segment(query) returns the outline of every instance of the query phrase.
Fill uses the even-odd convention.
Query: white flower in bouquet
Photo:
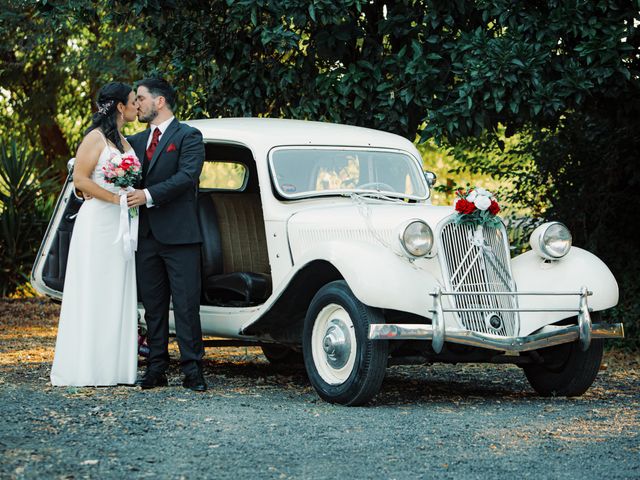
[[[470,190],[472,191],[467,195],[466,200],[470,202],[474,202],[478,195],[475,189],[474,190]]]
[[[483,188],[479,187],[477,187],[474,191],[480,196],[489,197],[489,199],[492,195],[490,192]]]
[[[491,200],[489,196],[478,194],[473,203],[475,204],[476,208],[477,208],[482,211],[484,211],[488,209],[491,204]]]

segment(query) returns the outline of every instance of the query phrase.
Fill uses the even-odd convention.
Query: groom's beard
[[[149,123],[155,119],[157,117],[158,113],[157,108],[156,110],[155,106],[145,115],[139,115],[139,117],[138,118],[140,122],[145,123]]]

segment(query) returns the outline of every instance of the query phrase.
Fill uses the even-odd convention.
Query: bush
[[[54,206],[54,191],[56,184],[50,175],[50,169],[40,170],[36,165],[40,159],[37,153],[29,150],[28,146],[18,146],[16,141],[11,141],[8,145],[0,141],[0,259],[0,295],[5,296],[13,294],[29,281],[29,274]]]

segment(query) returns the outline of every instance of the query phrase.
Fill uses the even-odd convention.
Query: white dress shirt
[[[158,125],[150,124],[150,133],[145,150],[145,153],[151,143],[155,129],[159,129],[160,133],[158,140],[159,143],[162,137],[162,136],[175,117],[171,115],[171,117]],[[144,191],[147,201],[146,206],[149,208],[154,206],[152,198],[148,190],[145,187]]]

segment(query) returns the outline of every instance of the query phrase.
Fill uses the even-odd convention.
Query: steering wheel
[[[356,188],[363,189],[372,189],[383,190],[391,192],[396,192],[396,191],[393,187],[388,184],[381,182],[369,182],[367,183],[361,184],[356,186]]]

